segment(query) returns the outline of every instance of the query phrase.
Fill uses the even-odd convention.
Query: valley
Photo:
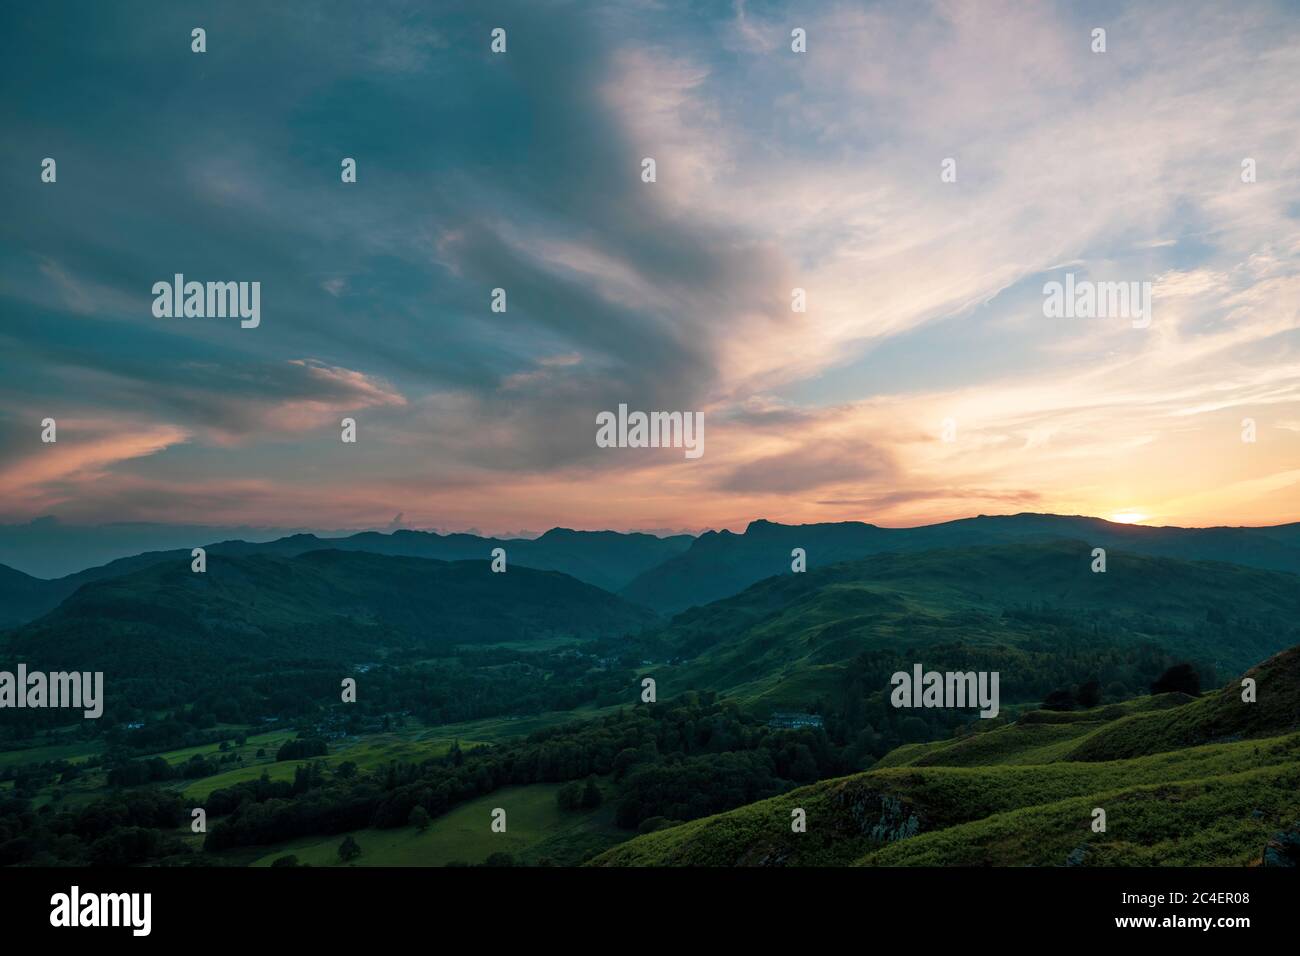
[[[105,672],[103,720],[45,710],[0,713],[0,862],[9,865],[820,865],[1258,865],[1265,845],[1300,818],[1300,593],[1292,572],[1112,550],[1104,575],[1090,571],[1092,541],[1035,537],[992,544],[873,553],[775,575],[670,618],[566,574],[517,564],[495,575],[486,560],[448,561],[345,549],[266,554],[216,548],[203,575],[183,561],[131,562],[86,582],[48,613],[0,633],[0,666],[91,667]],[[921,671],[957,675],[991,675],[998,705],[899,707],[893,676]],[[641,678],[657,681],[656,702],[641,701]],[[1242,702],[1241,676],[1256,681],[1256,701]],[[1190,680],[1198,685],[1152,693],[1161,682]],[[355,703],[338,692],[343,677],[356,682]],[[1097,808],[1105,810],[1106,832],[1088,829]],[[190,827],[194,808],[204,809],[204,831]],[[790,829],[794,810],[802,810],[807,830]]]

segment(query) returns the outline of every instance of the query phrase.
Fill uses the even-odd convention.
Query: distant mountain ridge
[[[350,551],[447,561],[480,560],[489,562],[493,548],[505,548],[509,566],[558,571],[609,592],[616,592],[638,575],[688,547],[692,538],[682,535],[664,539],[641,533],[593,532],[554,528],[535,539],[498,539],[458,533],[445,535],[433,532],[399,530],[391,533],[363,532],[344,538],[321,538],[311,534],[296,534],[261,544],[235,540],[202,545],[210,556],[269,555],[291,557],[322,550]],[[47,581],[0,564],[0,629],[30,621],[56,607],[84,584],[116,577],[156,564],[177,562],[189,565],[190,548],[144,553]]]
[[[625,598],[668,614],[733,595],[761,579],[790,572],[792,548],[804,548],[809,569],[886,552],[915,552],[940,548],[996,545],[1019,540],[1079,539],[1097,547],[1122,549],[1134,553],[1187,560],[1208,560],[1300,574],[1300,523],[1260,528],[1180,528],[1119,524],[1092,517],[1025,513],[1006,516],[980,516],[913,528],[885,528],[859,521],[791,526],[757,519],[740,535],[728,531],[704,533],[680,554],[641,574],[621,591]]]
[[[1082,540],[1093,546],[1185,560],[1208,560],[1300,574],[1300,523],[1263,527],[1182,528],[1119,524],[1092,517],[1026,513],[1006,516],[980,516],[912,528],[885,528],[857,521],[787,526],[758,518],[741,533],[708,531],[696,538],[684,534],[661,538],[650,534],[553,528],[535,539],[509,539],[405,530],[388,533],[369,531],[337,539],[299,533],[262,544],[233,540],[204,545],[209,554],[295,556],[318,550],[356,551],[441,560],[489,560],[492,548],[505,547],[510,565],[561,572],[666,615],[731,596],[768,577],[790,573],[791,549],[804,548],[809,569],[888,552],[910,553],[941,548],[999,545],[1015,541]],[[157,563],[189,560],[188,548],[144,553],[47,581],[0,564],[0,629],[27,622],[53,609],[85,583],[108,579]]]
[[[314,660],[355,661],[393,647],[419,648],[535,640],[550,636],[591,637],[635,632],[654,621],[654,615],[605,591],[558,572],[512,567],[505,573],[492,573],[488,561],[445,561],[334,550],[317,550],[295,556],[209,554],[206,573],[193,573],[188,560],[155,563],[110,579],[87,583],[53,611],[0,636],[0,659],[52,669],[99,670],[138,679],[152,674],[163,680],[173,673],[181,655],[191,665],[227,666],[232,660]]]

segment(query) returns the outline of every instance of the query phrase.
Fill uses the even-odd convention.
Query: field
[[[258,778],[264,773],[272,780],[293,780],[297,768],[308,763],[319,761],[332,768],[346,762],[354,762],[359,770],[368,770],[383,766],[393,761],[416,762],[446,755],[456,738],[439,736],[410,738],[399,734],[379,734],[360,737],[332,748],[329,756],[307,760],[274,761],[274,747],[268,747],[266,758],[254,758],[243,766],[190,782],[178,787],[187,797],[201,799],[213,791]],[[236,751],[243,757],[247,751],[255,751],[254,739],[250,737],[249,746]],[[462,740],[460,746],[467,748],[483,741]],[[175,751],[164,755],[172,763]],[[292,736],[287,734],[275,746]]]
[[[64,744],[50,744],[29,748],[0,752],[0,769],[57,760],[66,760],[75,763],[101,752],[100,744],[92,742],[78,741]]]
[[[557,863],[579,863],[585,855],[607,848],[628,835],[612,825],[612,809],[607,805],[594,810],[562,811],[557,805],[558,784],[540,784],[509,788],[469,802],[436,819],[423,834],[412,827],[388,830],[365,829],[351,834],[363,851],[350,865],[365,866],[444,866],[454,862],[480,864],[492,853],[508,853],[518,862],[536,863],[546,860]],[[252,862],[256,866],[268,866],[276,859],[292,853],[301,863],[317,866],[341,866],[338,851],[343,835],[323,839],[311,838],[285,843]],[[504,833],[492,833],[490,826],[494,808],[505,808],[507,829]]]

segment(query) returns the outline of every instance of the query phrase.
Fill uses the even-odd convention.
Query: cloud
[[[77,495],[80,488],[93,486],[107,476],[115,465],[157,454],[188,439],[188,433],[182,429],[104,419],[57,418],[57,440],[48,444],[41,441],[41,429],[34,426],[41,419],[33,418],[23,441],[19,439],[18,429],[12,421],[5,424],[6,447],[4,459],[0,463],[0,497],[26,514],[33,515],[66,503]]]
[[[728,472],[719,483],[720,489],[742,493],[785,494],[836,485],[888,479],[893,472],[892,464],[884,452],[868,444],[843,440],[809,440],[794,449],[756,459]]]
[[[1032,501],[1046,509],[1101,512],[1120,507],[1197,520],[1300,518],[1282,496],[1300,414],[1300,160],[1292,145],[1300,120],[1300,17],[1274,4],[1149,3],[1094,13],[1060,5],[822,2],[800,9],[809,52],[789,51],[790,13],[766,3],[739,1],[684,11],[631,2],[584,8],[454,5],[435,19],[413,3],[212,11],[207,58],[171,50],[179,20],[92,9],[73,26],[51,11],[5,15],[0,27],[27,40],[0,68],[14,103],[0,155],[18,170],[37,152],[60,157],[58,185],[14,181],[0,228],[0,402],[25,416],[0,464],[19,468],[32,510],[51,500],[89,520],[127,514],[169,520],[201,505],[231,519],[331,524],[458,521],[504,529],[594,521],[620,527],[743,526],[750,517],[862,517],[902,522]],[[1146,332],[1102,321],[1050,322],[1041,315],[1041,284],[1065,268],[1093,278],[1154,282],[1154,322]],[[198,279],[262,281],[263,323],[256,331],[212,320],[155,320],[148,311],[150,283],[179,271]],[[595,414],[618,406],[705,412],[709,438],[703,459],[595,447]],[[28,410],[58,407],[60,416],[104,428],[83,459],[31,456]],[[341,415],[358,417],[361,443],[343,458],[336,428]],[[1246,449],[1236,437],[1243,416],[1259,419],[1261,441]],[[488,30],[509,26],[509,54],[488,53]],[[1088,49],[1096,16],[1108,26],[1108,53]],[[339,181],[341,157],[358,159],[358,182]],[[1239,181],[1244,156],[1258,160],[1258,182]],[[658,182],[640,181],[643,157],[657,159]],[[958,182],[940,182],[939,163],[955,158]],[[490,311],[492,289],[507,289],[507,312]],[[791,312],[793,288],[807,291],[808,312]],[[946,418],[958,422],[956,442],[937,438]]]

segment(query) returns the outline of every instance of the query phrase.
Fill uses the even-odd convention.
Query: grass
[[[28,764],[43,763],[60,759],[75,763],[96,755],[102,751],[102,747],[99,743],[91,741],[79,741],[65,744],[50,744],[34,747],[0,752],[0,770]]]
[[[306,764],[319,761],[332,769],[348,761],[355,763],[360,770],[372,770],[393,762],[418,763],[424,760],[445,756],[457,739],[465,750],[482,742],[439,735],[429,736],[422,734],[415,739],[396,733],[363,736],[334,749],[327,756],[305,760],[274,761],[274,749],[267,747],[267,758],[253,758],[254,762],[174,787],[190,798],[202,799],[214,791],[258,779],[265,773],[274,781],[292,781],[298,768]],[[248,746],[242,750],[256,749],[251,738]]]
[[[1247,672],[1257,683],[1258,701],[1244,702],[1239,680],[1198,699],[1166,694],[1076,713],[1034,712],[1011,724],[955,740],[901,747],[866,773],[819,783],[725,813],[644,835],[607,851],[591,862],[600,865],[1063,865],[1072,854],[1088,865],[1250,865],[1258,862],[1269,835],[1300,822],[1300,648],[1293,647]],[[1090,827],[1096,807],[1106,811],[1107,831],[1095,834]],[[807,832],[791,832],[791,811],[806,812]]]
[[[886,755],[872,769],[905,766],[983,766],[1013,764],[1042,764],[1064,759],[1084,759],[1070,756],[1079,751],[1083,742],[1126,717],[1159,713],[1188,704],[1195,699],[1182,694],[1172,693],[1141,698],[1087,710],[1062,712],[1039,710],[1026,713],[1013,723],[999,725],[987,730],[953,739],[902,746]]]
[[[1293,825],[1300,807],[1300,764],[1281,765],[1205,779],[1142,785],[1020,809],[894,843],[869,852],[857,861],[859,865],[962,866],[1063,865],[1072,852],[1083,849],[1083,861],[1090,865],[1151,866],[1246,866],[1256,864],[1270,835],[1280,827]],[[1103,834],[1091,831],[1093,810],[1099,807],[1106,811],[1107,830]]]
[[[1007,674],[1030,674],[1040,664],[1057,664],[1062,643],[1119,659],[1127,648],[1150,643],[1183,660],[1214,661],[1231,673],[1295,643],[1294,623],[1300,602],[1294,574],[1111,552],[1112,566],[1123,573],[1096,576],[1085,572],[1090,548],[1085,542],[1056,540],[995,547],[941,549],[915,553],[889,553],[817,567],[800,574],[777,573],[739,593],[677,615],[660,637],[686,663],[658,670],[661,697],[700,687],[719,691],[759,714],[786,709],[806,709],[809,702],[836,698],[856,656],[867,650],[944,669],[944,654],[962,660],[975,653],[988,661],[983,667]],[[1225,625],[1207,625],[1209,612],[1240,606],[1242,594],[1251,594],[1249,615]],[[1004,686],[1004,706],[1029,703],[1024,690]],[[1032,607],[1047,615],[1048,624],[1024,614]]]
[[[561,784],[538,784],[505,788],[469,802],[434,820],[423,834],[412,827],[387,830],[364,829],[351,834],[363,851],[351,866],[444,866],[452,862],[481,863],[492,853],[508,853],[518,861],[536,863],[545,858],[560,864],[580,862],[583,857],[625,838],[627,834],[612,824],[613,808],[608,805],[588,811],[561,811],[555,798]],[[282,856],[293,854],[302,863],[318,866],[342,866],[337,853],[343,834],[325,839],[314,837],[285,843],[254,861],[254,866],[267,866]],[[506,810],[506,832],[491,832],[492,812],[497,807]]]
[[[1217,811],[1212,803],[1199,803],[1178,819],[1200,814],[1200,825],[1235,833],[1238,840],[1225,864],[1263,849],[1243,840],[1300,815],[1300,790],[1283,788],[1300,774],[1300,732],[1275,738],[1213,745],[1134,759],[1091,764],[1068,762],[1031,766],[891,768],[819,783],[729,812],[636,838],[603,854],[595,863],[607,865],[845,865],[862,859],[891,864],[922,862],[935,866],[942,850],[912,860],[903,848],[912,845],[946,847],[939,835],[949,833],[983,847],[981,824],[994,825],[1000,819],[1051,822],[1046,830],[1024,829],[1021,856],[1008,855],[988,863],[1060,863],[1087,835],[1092,807],[1107,808],[1112,833],[1134,833],[1147,826],[1147,808],[1136,814],[1150,794],[1171,787],[1191,793],[1205,787],[1220,798]],[[922,834],[890,843],[872,832],[879,824],[895,830],[915,816]],[[800,807],[807,813],[807,833],[791,833],[791,811]],[[1133,862],[1120,845],[1111,849],[1113,863]],[[1048,817],[1008,815],[1037,808],[1052,811]],[[951,865],[978,855],[969,851],[953,855]],[[1248,820],[1230,817],[1244,806]],[[1273,787],[1271,799],[1254,789]],[[1074,842],[1061,854],[1058,842]],[[1072,814],[1069,825],[1062,824],[1062,814]]]
[[[362,770],[372,770],[394,762],[416,763],[445,755],[456,742],[465,750],[531,734],[536,731],[586,717],[596,716],[614,709],[585,708],[578,711],[552,713],[527,717],[500,717],[429,727],[413,722],[395,732],[348,738],[330,744],[331,753],[318,759],[331,768],[349,760]],[[251,729],[232,725],[220,728],[229,732],[225,753],[217,742],[140,755],[137,759],[160,757],[175,767],[197,756],[213,758],[232,756],[241,760],[239,765],[226,764],[222,772],[200,779],[175,781],[160,785],[197,802],[217,790],[258,779],[264,773],[275,781],[292,781],[298,768],[310,760],[276,761],[274,757],[280,746],[299,735],[290,728],[251,733],[243,746],[233,743],[240,733],[249,733]],[[76,763],[103,752],[98,742],[79,741],[65,744],[54,743],[0,753],[0,769],[61,759]],[[38,808],[55,802],[60,807],[80,807],[104,796],[105,773],[93,770],[70,784],[48,784],[35,793],[34,806]],[[2,787],[12,789],[8,781]]]
[[[232,744],[229,752],[241,755],[254,755],[258,749],[263,749],[272,755],[285,743],[298,735],[292,730],[281,730],[248,736],[243,747],[232,745],[241,730],[233,729],[227,743]],[[194,756],[221,756],[220,742],[154,753],[137,759],[148,759],[155,756],[161,757],[173,766],[187,761]]]
[[[1217,692],[1211,693],[1184,706],[1152,713],[1135,713],[1110,723],[1091,734],[1069,753],[1070,760],[1094,760],[1153,753],[1215,740],[1257,737],[1275,728],[1300,726],[1300,647],[1276,655],[1245,673],[1255,684],[1256,701],[1244,702],[1242,681],[1233,681]]]

